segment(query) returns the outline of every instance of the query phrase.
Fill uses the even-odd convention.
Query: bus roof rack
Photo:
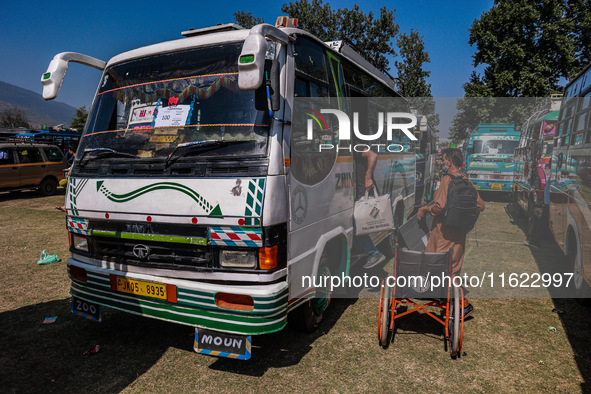
[[[332,49],[340,53],[351,60],[355,61],[367,70],[375,75],[380,75],[383,79],[383,80],[390,88],[395,89],[395,84],[391,76],[379,70],[374,66],[360,54],[353,49],[349,44],[348,46],[347,40],[338,40],[334,41],[329,41],[323,42]]]
[[[208,34],[216,32],[220,32],[236,30],[241,30],[245,28],[237,24],[233,23],[229,23],[227,24],[219,24],[215,26],[208,27],[199,29],[194,29],[192,28],[188,30],[181,33],[184,37],[191,37]]]

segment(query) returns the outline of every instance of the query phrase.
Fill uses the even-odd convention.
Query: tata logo
[[[150,254],[150,249],[147,245],[138,244],[133,247],[133,252],[134,256],[140,259],[146,259]]]

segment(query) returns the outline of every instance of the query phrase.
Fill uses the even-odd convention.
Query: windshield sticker
[[[150,137],[149,142],[166,143],[171,143],[175,141],[178,137],[174,135],[156,135],[158,136],[154,136]]]
[[[130,116],[128,124],[128,127],[133,128],[134,125],[139,126],[147,125],[149,127],[153,120],[155,115],[156,105],[140,105],[133,107],[130,112]]]
[[[159,109],[154,122],[154,127],[174,127],[185,126],[187,121],[188,116],[190,109],[190,105],[177,105],[175,106],[170,106]],[[177,103],[179,98],[176,98]]]

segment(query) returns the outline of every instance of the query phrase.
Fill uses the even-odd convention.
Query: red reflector
[[[252,296],[224,293],[217,293],[215,296],[215,300],[216,304],[219,308],[228,309],[238,310],[243,311],[252,311],[254,308],[254,302]]]
[[[69,268],[71,278],[79,281],[86,282],[87,282],[87,271],[84,269],[76,266],[70,265]]]

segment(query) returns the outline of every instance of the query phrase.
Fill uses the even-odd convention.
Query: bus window
[[[295,55],[296,70],[308,77],[327,83],[328,81],[325,55],[325,51],[319,45],[304,37],[298,37],[295,46],[296,57]]]

